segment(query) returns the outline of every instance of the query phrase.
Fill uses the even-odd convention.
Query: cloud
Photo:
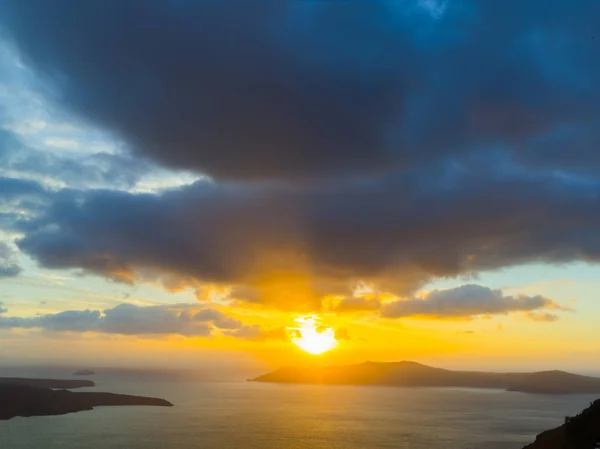
[[[157,166],[146,157],[131,154],[128,144],[109,131],[96,126],[87,119],[72,113],[55,101],[57,92],[52,86],[47,85],[44,73],[35,73],[25,64],[3,29],[0,39],[0,175],[25,180],[35,180],[48,189],[71,188],[83,189],[104,188],[144,191],[158,191],[188,183],[199,176],[188,174],[176,174]]]
[[[205,309],[200,311],[193,316],[193,321],[204,322],[211,322],[216,327],[222,329],[240,329],[244,326],[242,322],[234,318],[228,316],[224,313],[220,311],[213,309]]]
[[[288,245],[288,252],[270,248],[271,254],[261,255],[258,259],[264,258],[257,266],[249,269],[250,276],[244,284],[238,284],[230,291],[229,298],[242,305],[254,304],[297,312],[313,312],[321,308],[324,297],[329,294],[347,295],[351,294],[351,287],[345,280],[328,278],[311,273],[310,261],[305,257],[303,261]]]
[[[389,318],[424,317],[440,319],[447,318],[461,318],[472,319],[483,315],[501,315],[513,312],[528,312],[531,318],[540,318],[545,321],[554,316],[546,313],[541,314],[531,312],[543,309],[550,309],[566,311],[573,310],[562,306],[550,299],[539,295],[533,296],[520,295],[516,296],[504,295],[501,290],[493,290],[489,288],[472,284],[468,284],[459,287],[445,290],[434,290],[430,292],[423,298],[413,298],[402,300],[398,300],[384,304],[382,308],[382,316]]]
[[[381,307],[381,303],[378,299],[374,298],[358,297],[346,297],[334,306],[334,310],[338,312],[349,312],[368,311],[377,310]]]
[[[45,206],[51,201],[50,193],[34,181],[10,177],[5,177],[0,174],[0,225],[3,231],[12,231],[14,228],[14,223],[19,220],[24,218],[33,216],[36,212],[44,210]]]
[[[262,339],[264,335],[263,336],[263,331],[261,327],[257,325],[251,326],[244,326],[238,329],[227,331],[226,330],[225,335],[251,340],[255,340]]]
[[[600,187],[555,175],[535,175],[511,172],[463,170],[450,166],[429,172],[427,177],[396,174],[372,181],[352,180],[330,184],[320,183],[300,187],[266,183],[250,185],[200,182],[188,187],[159,194],[137,194],[109,191],[63,192],[45,213],[21,223],[22,238],[17,242],[20,249],[48,268],[79,268],[117,280],[135,282],[137,271],[164,273],[197,282],[233,285],[238,296],[246,301],[273,304],[284,308],[317,307],[323,294],[349,295],[349,285],[358,280],[371,281],[379,290],[406,297],[432,279],[534,262],[561,263],[579,260],[599,262],[600,250],[595,238],[600,219],[596,203]]]
[[[343,328],[338,328],[335,332],[334,336],[336,340],[340,341],[343,340],[350,340],[348,329],[341,327]]]
[[[559,320],[560,319],[557,315],[545,312],[528,312],[526,315],[527,318],[533,321],[538,322],[554,322]]]
[[[396,305],[396,312],[433,314],[427,300],[413,299],[414,292],[434,278],[460,276],[524,263],[600,262],[599,156],[600,39],[593,39],[600,10],[589,2],[550,2],[542,11],[531,2],[494,0],[326,2],[263,0],[233,7],[226,2],[153,2],[147,5],[117,0],[70,1],[4,0],[0,6],[0,25],[24,64],[38,75],[61,107],[131,148],[135,155],[95,153],[79,165],[55,157],[55,152],[20,157],[17,131],[0,134],[0,160],[17,171],[68,177],[69,188],[50,192],[31,181],[0,179],[0,204],[10,204],[0,212],[0,225],[19,235],[18,247],[46,268],[77,268],[127,283],[159,279],[167,289],[205,283],[232,286],[232,300],[294,310],[317,310],[326,294],[349,297],[348,286],[366,280],[383,292],[413,298]],[[166,166],[210,174],[214,178],[151,195],[117,191],[150,169],[148,157]],[[378,303],[346,299],[340,308],[376,307]],[[464,303],[458,314],[480,313],[479,305]],[[96,179],[106,190],[91,189],[80,177]],[[64,135],[48,142],[71,152]],[[525,301],[512,297],[512,307]]]
[[[211,328],[205,323],[196,323],[191,320],[188,311],[171,310],[162,306],[143,307],[127,304],[123,304],[111,309],[105,310],[98,327],[101,332],[129,335],[150,334],[177,334],[187,336],[207,336],[211,334]]]
[[[57,314],[42,315],[33,319],[32,323],[38,324],[30,327],[39,327],[53,331],[62,331],[85,332],[93,329],[101,325],[101,313],[97,310],[85,310],[81,311],[71,310],[55,313]],[[109,327],[111,326],[112,318],[105,320]],[[22,322],[27,324],[27,318],[24,318]],[[136,333],[132,327],[132,333]],[[108,310],[104,312],[112,313]],[[123,332],[114,332],[118,334]]]
[[[14,178],[0,177],[0,191],[3,195],[1,197],[3,201],[8,201],[18,199],[22,199],[30,197],[35,197],[44,196],[46,192],[37,182]]]
[[[14,277],[19,275],[22,270],[17,261],[17,253],[12,246],[5,242],[0,241],[0,279],[8,277]]]
[[[147,158],[132,155],[123,149],[101,148],[94,150],[93,142],[86,141],[86,130],[74,127],[69,132],[75,135],[77,147],[64,154],[56,150],[57,139],[47,139],[39,143],[28,134],[24,136],[7,129],[0,116],[0,175],[11,176],[13,185],[4,197],[11,193],[35,195],[41,196],[45,193],[43,187],[54,190],[62,188],[84,189],[103,188],[130,190],[142,185],[143,181],[153,174],[160,182],[161,171]],[[43,130],[39,134],[52,133],[52,127],[46,123]],[[3,86],[0,82],[0,87],[9,90],[11,86]],[[22,185],[16,185],[16,181],[20,181]],[[24,101],[20,98],[13,101]]]
[[[266,338],[275,335],[276,331],[269,331],[253,326],[247,326],[221,312],[211,309],[205,309],[193,315],[189,312],[197,306],[193,304],[150,306],[137,306],[130,304],[122,304],[113,308],[102,311],[94,310],[70,310],[52,314],[47,314],[29,318],[15,317],[0,317],[0,328],[38,328],[50,331],[61,332],[92,332],[127,335],[179,335],[187,337],[206,337],[214,335],[214,329],[227,329],[223,334],[246,339],[257,339],[259,329],[261,338]],[[8,311],[4,308],[0,307],[0,314]]]
[[[0,266],[0,278],[14,277],[18,276],[21,272],[22,271],[21,267],[16,264],[10,264],[12,265],[4,266]]]
[[[227,336],[231,336],[237,338],[256,341],[273,340],[289,340],[289,336],[287,331],[284,327],[270,329],[266,329],[258,325],[244,325],[237,329],[224,331],[223,334]]]
[[[79,158],[57,156],[46,149],[40,151],[21,146],[12,153],[6,153],[0,157],[0,162],[4,169],[23,177],[40,180],[46,184],[55,187],[84,188],[119,188],[124,189],[133,188],[143,175],[151,169],[151,165],[142,159],[135,159],[130,156],[100,152]]]
[[[4,306],[4,305],[1,301],[0,304],[0,314],[5,313],[8,311]]]
[[[599,60],[599,40],[594,38],[600,13],[594,2],[550,2],[542,12],[535,2],[483,0],[428,1],[308,2],[265,0],[232,6],[226,2],[175,2],[129,3],[118,0],[92,0],[73,4],[72,0],[38,1],[5,0],[0,10],[0,22],[22,53],[24,62],[49,76],[66,107],[122,138],[139,151],[175,168],[192,168],[221,178],[311,178],[328,174],[371,173],[418,166],[425,161],[468,153],[490,145],[502,148],[524,164],[534,167],[541,164],[562,170],[565,157],[561,142],[568,142],[569,169],[597,173],[599,159],[593,143],[598,141]]]
[[[23,65],[13,45],[6,39],[0,39],[0,175],[39,181],[46,187],[55,188],[68,186],[72,188],[89,188],[102,186],[114,188],[127,188],[133,186],[138,179],[151,168],[152,164],[145,158],[134,158],[125,151],[125,145],[110,137],[110,133],[96,129],[80,117],[73,116],[52,102],[52,89],[45,88],[42,74],[36,74]]]
[[[14,241],[21,231],[19,225],[45,210],[51,201],[51,194],[34,181],[3,176],[0,172],[0,279],[18,276],[22,271],[19,260],[20,256],[18,247]],[[0,127],[0,154],[2,142],[2,131]]]

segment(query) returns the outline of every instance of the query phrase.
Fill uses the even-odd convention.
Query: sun
[[[311,354],[316,355],[322,354],[335,348],[338,344],[333,329],[320,325],[315,315],[295,319],[298,326],[287,329],[292,332],[292,336],[291,341],[301,349]]]

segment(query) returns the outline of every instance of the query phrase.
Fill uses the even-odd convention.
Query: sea
[[[159,397],[171,401],[175,407],[99,407],[95,410],[59,416],[20,418],[0,422],[0,449],[224,449],[228,448],[259,449],[305,449],[320,448],[335,449],[382,448],[427,449],[518,449],[533,441],[537,433],[561,425],[566,415],[575,415],[597,397],[586,395],[540,395],[482,389],[428,388],[411,388],[355,386],[289,385],[246,382],[139,381],[97,380],[96,387],[79,391],[102,391]]]

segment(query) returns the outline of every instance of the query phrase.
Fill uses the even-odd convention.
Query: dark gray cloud
[[[95,332],[128,335],[167,335],[176,334],[188,337],[203,336],[211,336],[212,328],[209,324],[193,319],[188,310],[195,305],[153,306],[137,306],[130,304],[122,304],[113,308],[102,311],[94,310],[70,310],[53,314],[47,314],[29,318],[15,317],[0,317],[0,328],[38,328],[51,331],[62,332],[66,331],[75,332]]]
[[[51,196],[40,184],[34,181],[16,178],[0,176],[0,230],[7,231],[14,231],[15,222],[24,218],[30,217],[43,210],[52,201]]]
[[[51,195],[35,181],[0,176],[0,230],[8,233],[12,233],[16,232],[17,222],[28,219],[43,211],[52,202]],[[9,262],[14,262],[16,256],[11,245],[6,241],[0,241],[0,264]]]
[[[358,280],[370,280],[381,291],[407,296],[433,278],[457,276],[530,262],[600,261],[600,186],[598,182],[600,127],[600,39],[595,39],[600,3],[589,0],[575,2],[519,0],[452,0],[432,9],[433,2],[260,0],[256,2],[127,0],[54,0],[4,0],[0,6],[0,24],[33,68],[57,89],[65,106],[124,140],[140,155],[149,156],[169,166],[202,171],[216,176],[216,183],[203,182],[175,191],[146,196],[114,191],[63,191],[49,195],[34,216],[0,218],[22,234],[18,247],[48,268],[77,268],[132,283],[137,271],[164,273],[175,285],[204,282],[234,285],[234,299],[292,309],[318,308],[322,294],[348,295],[349,285]],[[106,163],[108,174],[116,164],[125,166],[114,181],[137,174],[134,158]],[[63,172],[62,164],[42,160],[39,171]],[[1,198],[40,187],[13,184]]]
[[[326,174],[385,171],[395,167],[414,167],[436,158],[483,151],[492,145],[510,153],[513,159],[533,167],[541,164],[562,170],[565,154],[562,142],[568,142],[568,169],[597,172],[598,111],[600,68],[600,39],[596,39],[600,8],[595,0],[571,2],[548,0],[542,7],[536,0],[456,0],[445,2],[433,13],[435,1],[316,1],[260,0],[254,2],[105,0],[74,2],[70,0],[5,0],[0,7],[0,23],[24,55],[26,61],[55,83],[65,104],[85,117],[118,134],[138,150],[170,166],[201,171],[226,178],[309,177]]]
[[[130,280],[137,269],[151,269],[198,281],[239,285],[242,299],[265,302],[264,296],[276,296],[292,304],[303,289],[316,296],[328,293],[348,295],[350,282],[360,279],[376,282],[378,289],[404,296],[435,277],[452,276],[531,262],[561,263],[577,260],[600,261],[600,249],[596,235],[600,221],[599,186],[553,175],[533,175],[517,171],[495,172],[480,166],[478,171],[451,165],[422,177],[405,175],[298,187],[282,187],[278,184],[243,185],[224,183],[198,183],[190,187],[157,195],[137,195],[120,192],[100,191],[72,194],[65,192],[45,214],[21,224],[25,237],[18,242],[20,248],[49,268],[80,268],[120,280]],[[280,279],[282,283],[294,287],[287,298],[279,289],[269,290]]]
[[[101,319],[101,312],[97,310],[69,310],[53,314],[41,315],[31,319],[30,325],[24,327],[39,327],[48,330],[61,332],[60,331],[85,332],[95,329],[104,329],[102,325],[107,325],[108,330],[115,325],[115,316],[109,317],[105,320]],[[135,327],[139,325],[141,329],[145,328],[143,322],[145,317],[140,317],[142,320],[135,320],[135,325],[131,327],[131,333],[136,335],[138,328]],[[134,313],[140,311],[136,309],[130,316],[130,322],[127,324],[132,324]],[[17,318],[23,323],[28,323],[28,318]],[[117,310],[121,307],[121,311],[125,311],[125,306],[119,306],[113,310]],[[111,309],[104,312],[111,313]],[[125,333],[123,332],[114,332],[117,333]],[[159,331],[156,333],[163,333]]]
[[[177,334],[187,336],[207,336],[211,334],[211,328],[205,323],[196,322],[192,321],[186,309],[157,306],[142,307],[129,304],[122,304],[111,309],[107,309],[102,312],[97,310],[70,310],[53,314],[47,314],[29,318],[13,317],[0,317],[0,328],[40,328],[46,330],[61,332],[65,331],[76,332],[96,332],[129,335],[146,335]]]
[[[464,318],[471,319],[477,316],[507,314],[513,312],[527,312],[532,319],[540,318],[537,321],[548,321],[559,318],[555,315],[538,311],[542,309],[552,309],[566,311],[570,311],[571,309],[561,306],[552,300],[542,296],[532,296],[520,295],[516,296],[504,295],[501,290],[494,290],[478,285],[468,284],[456,288],[444,290],[436,290],[429,292],[425,298],[414,298],[394,301],[383,305],[381,312],[382,316],[390,318],[399,318],[415,316],[438,318]]]
[[[41,211],[46,207],[50,200],[48,193],[36,182],[21,179],[0,177],[0,279],[18,276],[22,271],[19,261],[19,250],[13,242],[14,236],[17,231],[17,223],[25,219],[31,218],[36,213]],[[0,141],[2,136],[0,130]]]
[[[17,261],[17,255],[15,250],[8,244],[4,242],[0,241],[0,279],[7,277],[13,277],[18,275],[22,270]]]
[[[25,318],[0,316],[0,329],[24,328],[29,329],[40,329],[56,332],[93,332],[126,335],[179,335],[187,337],[207,337],[215,335],[215,329],[222,329],[222,335],[251,340],[281,339],[286,337],[284,328],[266,329],[256,325],[246,325],[220,311],[213,309],[204,309],[194,314],[190,313],[198,306],[194,304],[184,304],[153,306],[138,306],[130,304],[122,304],[113,308],[104,310],[69,310],[57,313]],[[8,312],[0,302],[0,314]]]
[[[1,195],[0,199],[4,201],[8,201],[16,199],[20,199],[30,197],[36,198],[41,196],[45,196],[46,192],[37,182],[21,179],[14,178],[0,177],[0,189]]]
[[[112,333],[128,335],[149,334],[177,334],[187,336],[207,336],[211,334],[211,328],[205,323],[194,322],[186,310],[171,309],[163,306],[143,307],[127,304],[123,304],[111,309],[104,310],[104,316],[99,318],[99,327],[100,332]]]

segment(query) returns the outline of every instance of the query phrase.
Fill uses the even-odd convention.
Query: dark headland
[[[565,417],[565,423],[561,426],[538,435],[535,442],[525,447],[524,449],[594,449],[600,447],[600,400],[597,400],[581,413],[574,417]]]
[[[504,373],[461,371],[454,371],[431,367],[413,362],[404,362],[382,363],[365,362],[360,364],[352,365],[306,368],[282,368],[270,373],[248,380],[258,382],[342,385],[374,385],[408,387],[450,387],[495,388],[521,392],[551,394],[600,394],[600,378],[588,377],[560,371],[549,371],[530,373]]]
[[[169,407],[174,405],[164,399],[99,392],[73,392],[63,389],[52,389],[56,388],[75,388],[95,385],[92,381],[55,380],[43,379],[0,378],[0,420],[7,420],[18,416],[23,417],[54,415],[59,415],[76,412],[90,410],[97,406],[165,406]]]

